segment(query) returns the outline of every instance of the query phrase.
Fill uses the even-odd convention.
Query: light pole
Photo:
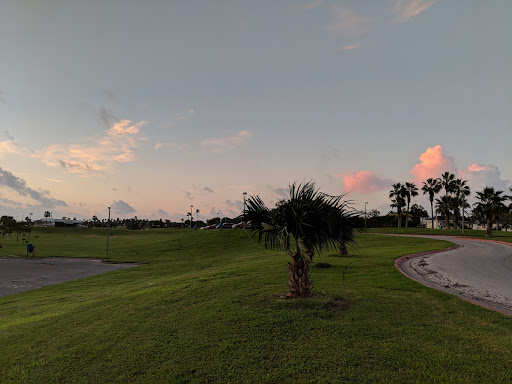
[[[367,226],[366,222],[367,218],[367,207],[366,209],[368,202],[365,202],[365,218],[364,216],[365,229],[366,231]]]
[[[192,220],[193,218],[192,213],[193,205],[191,205],[190,208],[191,208],[190,215],[190,223],[189,227],[192,228]]]
[[[246,206],[246,200],[247,192],[243,192],[243,227],[245,230],[246,224],[245,220]]]
[[[107,233],[107,256],[109,253],[109,243],[110,229],[111,207],[108,207],[108,214]]]

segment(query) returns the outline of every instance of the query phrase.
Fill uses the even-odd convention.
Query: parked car
[[[233,223],[222,223],[222,228],[231,228],[233,227]]]
[[[252,229],[257,228],[257,225],[251,221],[248,221],[246,225],[247,230],[248,229]]]

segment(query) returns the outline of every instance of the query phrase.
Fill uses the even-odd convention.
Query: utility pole
[[[364,218],[365,230],[366,232],[367,226],[367,222],[366,224],[367,218],[367,206],[368,202],[365,202],[365,213]]]
[[[109,245],[110,229],[111,207],[108,207],[108,215],[107,232],[107,256],[109,253]]]

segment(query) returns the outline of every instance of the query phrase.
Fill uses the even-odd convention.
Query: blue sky
[[[290,182],[313,179],[328,194],[344,193],[358,206],[389,211],[388,191],[394,181],[422,181],[448,170],[468,180],[473,192],[488,184],[504,190],[512,178],[512,45],[511,2],[393,0],[385,1],[193,1],[16,1],[4,1],[0,7],[0,168],[0,212],[22,218],[32,212],[39,218],[48,209],[57,217],[106,217],[107,206],[113,206],[113,216],[181,219],[192,204],[206,219],[217,214],[235,216],[241,209],[242,193],[259,194],[269,205],[276,201]],[[421,195],[415,202],[428,206]]]

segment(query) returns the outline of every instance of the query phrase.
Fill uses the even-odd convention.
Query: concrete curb
[[[413,279],[402,270],[400,266],[405,260],[409,260],[409,259],[421,256],[428,255],[445,252],[457,249],[461,247],[462,246],[456,245],[451,246],[451,247],[438,250],[428,251],[411,254],[403,256],[395,260],[394,263],[395,266],[402,274],[415,281],[418,281],[415,279]]]

